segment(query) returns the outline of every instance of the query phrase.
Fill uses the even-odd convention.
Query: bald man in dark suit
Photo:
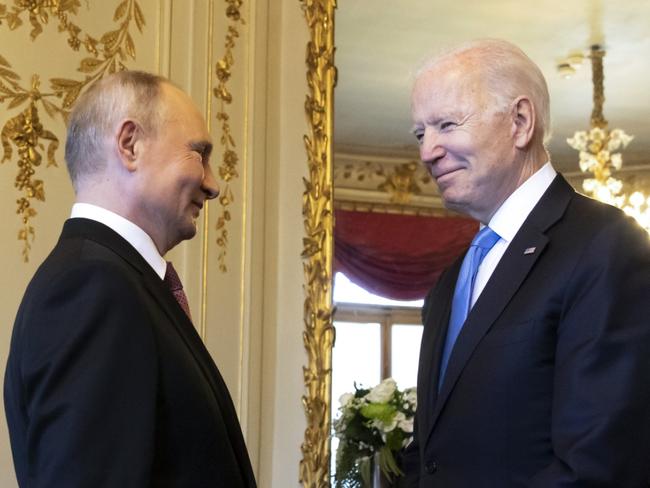
[[[196,220],[204,203],[219,193],[209,162],[211,144],[205,121],[189,97],[166,79],[140,72],[123,72],[105,77],[82,95],[70,117],[65,156],[77,199],[57,244],[29,284],[15,322],[4,387],[5,404],[17,477],[21,487],[201,487],[250,488],[256,485],[239,422],[224,381],[193,326],[178,276],[163,256],[178,243],[196,235]]]

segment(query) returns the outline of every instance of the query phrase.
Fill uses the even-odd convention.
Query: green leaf
[[[397,410],[394,406],[387,404],[383,404],[371,403],[364,405],[361,409],[361,414],[365,417],[369,419],[377,419],[386,424],[390,423],[394,417]]]
[[[380,469],[386,478],[391,481],[394,476],[402,476],[404,473],[400,469],[395,459],[392,451],[386,446],[381,448],[378,456],[379,460]]]
[[[396,428],[392,431],[386,434],[386,445],[389,449],[393,451],[397,451],[401,449],[404,438],[404,434],[402,432],[399,428]]]

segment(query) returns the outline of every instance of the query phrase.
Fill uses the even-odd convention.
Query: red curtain
[[[352,282],[375,294],[397,300],[414,300],[423,298],[439,277],[442,271],[447,267],[467,248],[478,228],[478,224],[475,220],[459,217],[436,217],[335,210],[334,240],[335,271],[343,272]]]

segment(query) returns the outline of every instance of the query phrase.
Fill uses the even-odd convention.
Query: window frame
[[[407,325],[422,326],[421,313],[421,307],[408,307],[404,306],[345,303],[336,303],[332,322],[375,323],[380,323],[380,372],[382,380],[391,377],[392,371],[392,326],[397,325]]]

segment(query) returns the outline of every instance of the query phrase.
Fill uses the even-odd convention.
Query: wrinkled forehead
[[[455,58],[440,62],[423,70],[417,77],[413,86],[411,101],[411,109],[414,120],[429,117],[432,110],[441,114],[453,112],[460,112],[464,113],[479,109],[486,109],[489,105],[491,99],[484,78],[476,67],[459,59]]]

